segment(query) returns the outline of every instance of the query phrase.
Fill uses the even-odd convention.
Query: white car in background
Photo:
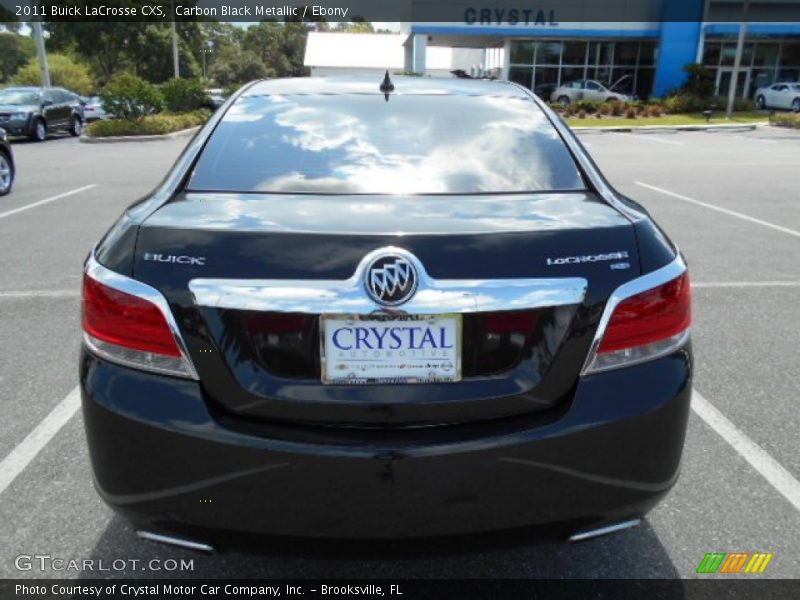
[[[93,96],[85,98],[84,109],[85,120],[88,122],[91,121],[108,119],[112,117],[104,108],[101,100],[99,96]]]
[[[614,91],[617,86],[622,82],[628,79],[631,76],[627,75],[617,80],[609,89],[596,80],[577,80],[565,83],[553,90],[550,96],[551,101],[566,106],[572,102],[584,100],[599,102],[618,100],[618,101],[627,102],[633,100],[632,96]]]
[[[782,82],[763,87],[757,89],[755,95],[755,102],[758,109],[771,108],[790,109],[797,113],[800,112],[800,83],[794,82]]]

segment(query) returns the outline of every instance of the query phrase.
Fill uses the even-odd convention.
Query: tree
[[[243,41],[242,48],[258,57],[264,65],[270,67],[277,76],[282,76],[292,68],[282,49],[283,25],[275,21],[263,21],[248,28]]]
[[[52,85],[66,88],[81,95],[89,95],[95,87],[89,71],[86,65],[73,61],[70,57],[60,54],[49,54],[48,59],[51,81]],[[25,85],[38,86],[42,85],[41,74],[38,58],[34,57],[30,59],[24,67],[11,79],[15,85]]]
[[[310,72],[304,64],[305,49],[308,35],[308,25],[300,20],[290,20],[285,23],[281,47],[283,53],[290,65],[290,70],[284,75],[295,76],[307,76]]]
[[[5,82],[10,78],[35,55],[35,45],[33,41],[30,37],[8,32],[0,32],[0,82]]]
[[[149,24],[145,23],[113,21],[97,22],[69,21],[71,22],[47,22],[47,29],[50,35],[47,41],[48,50],[61,51],[72,51],[81,56],[92,68],[98,80],[102,83],[108,80],[116,73],[133,66],[136,56],[131,56],[130,49],[142,47],[137,43]]]
[[[275,71],[266,67],[259,56],[249,51],[242,51],[234,48],[217,58],[210,72],[211,76],[219,86],[226,87],[242,84],[251,81],[275,76]]]
[[[374,33],[374,28],[370,22],[359,20],[355,20],[352,22],[339,22],[333,31],[352,33]]]
[[[164,24],[149,24],[144,30],[133,42],[127,53],[132,59],[135,73],[153,83],[161,83],[174,76],[171,28]],[[180,73],[181,77],[192,78],[200,76],[200,68],[186,41],[180,35],[178,40]]]
[[[15,20],[14,12],[8,7],[0,3],[0,27],[1,27],[10,32],[18,32],[22,25],[22,23]]]
[[[273,70],[276,76],[298,76],[307,75],[307,70],[304,66],[303,62],[308,31],[308,25],[304,22],[297,20],[283,23],[272,21],[263,21],[247,29],[243,43],[243,48],[257,55],[268,68]]]

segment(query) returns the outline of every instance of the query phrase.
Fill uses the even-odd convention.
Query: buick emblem
[[[415,292],[418,284],[418,273],[413,264],[407,259],[395,254],[387,254],[376,258],[367,266],[365,273],[365,287],[368,294],[377,303],[387,306],[397,306],[409,300]]]

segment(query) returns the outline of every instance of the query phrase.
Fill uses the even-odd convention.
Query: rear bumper
[[[401,538],[448,535],[557,524],[569,532],[645,513],[672,487],[678,475],[691,395],[691,353],[689,347],[656,361],[581,379],[572,402],[556,415],[516,418],[498,422],[410,431],[364,431],[263,425],[256,435],[225,427],[207,406],[199,383],[138,372],[106,362],[84,351],[81,360],[81,381],[84,417],[97,490],[107,503],[142,528],[188,535],[204,531],[204,541],[217,543],[225,532],[332,538]]]

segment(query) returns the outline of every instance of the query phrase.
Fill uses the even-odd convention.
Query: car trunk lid
[[[570,398],[605,300],[616,287],[640,273],[634,230],[627,218],[592,194],[573,192],[460,196],[340,196],[185,193],[159,209],[141,224],[133,275],[163,292],[172,306],[211,405],[239,418],[369,427],[437,425],[510,416],[544,410]],[[544,282],[562,291],[583,280],[585,291],[565,304],[541,306],[477,304],[475,309],[462,310],[462,379],[458,383],[326,385],[321,382],[319,316],[328,310],[311,302],[277,310],[259,303],[211,301],[197,290],[224,280],[243,289],[256,282],[279,282],[296,287],[306,282],[342,282],[352,278],[367,254],[386,247],[400,248],[414,256],[431,279],[452,282],[526,280],[534,286]],[[347,313],[346,306],[333,306],[332,312]]]

